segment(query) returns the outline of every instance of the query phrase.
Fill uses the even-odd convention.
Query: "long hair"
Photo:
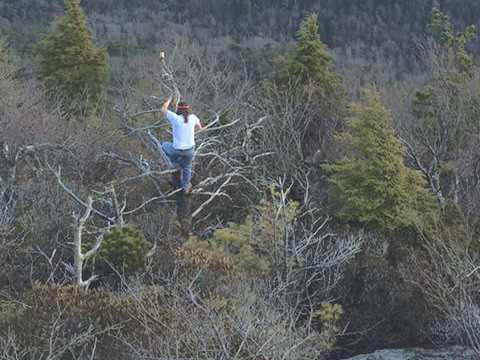
[[[188,103],[184,102],[180,102],[177,107],[177,114],[179,115],[183,115],[184,119],[184,122],[187,123],[188,121],[188,117],[191,113],[191,108]]]

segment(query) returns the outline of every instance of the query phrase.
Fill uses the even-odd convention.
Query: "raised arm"
[[[171,94],[168,99],[164,102],[160,110],[163,115],[166,116],[168,111],[169,106],[173,98]]]

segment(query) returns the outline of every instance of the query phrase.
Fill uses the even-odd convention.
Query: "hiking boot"
[[[192,186],[190,186],[188,187],[183,189],[183,193],[184,195],[188,195],[191,194],[192,190]]]

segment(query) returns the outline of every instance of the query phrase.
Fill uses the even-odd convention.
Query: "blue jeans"
[[[175,149],[171,142],[162,142],[162,148],[168,159],[173,166],[180,166],[182,169],[182,175],[181,188],[185,189],[191,186],[190,183],[192,172],[192,162],[195,150],[195,148],[183,151]]]

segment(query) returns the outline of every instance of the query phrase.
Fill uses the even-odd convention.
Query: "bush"
[[[133,274],[144,268],[146,255],[148,247],[148,243],[145,239],[143,233],[132,225],[127,225],[122,227],[114,227],[111,232],[104,235],[104,239],[98,253],[99,262],[98,266],[105,271],[109,271],[110,265],[117,269],[121,269],[124,275],[129,275]]]
[[[381,105],[379,95],[376,91],[365,90],[366,104],[352,104],[353,116],[347,122],[347,131],[337,136],[340,142],[351,147],[351,153],[337,164],[324,166],[326,170],[331,171],[330,182],[336,186],[339,209],[336,214],[339,219],[361,225],[371,229],[392,230],[413,225],[420,225],[424,215],[434,207],[432,194],[424,188],[425,181],[420,172],[409,169],[404,162],[406,150],[400,139],[396,137],[390,114],[386,108]]]
[[[244,221],[240,223],[230,222],[226,228],[215,231],[212,238],[208,241],[199,241],[192,237],[177,250],[176,255],[182,261],[184,265],[200,267],[208,263],[209,268],[215,268],[230,272],[233,276],[244,277],[254,276],[261,277],[269,276],[278,267],[282,260],[284,241],[287,228],[294,224],[299,204],[291,201],[277,214],[278,208],[274,202],[264,199],[256,208],[256,213],[248,215]],[[273,193],[274,200],[278,194]]]
[[[267,282],[254,285],[248,280],[225,284],[220,283],[202,295],[197,290],[198,283],[171,283],[169,287],[151,286],[130,284],[126,292],[112,293],[103,289],[87,290],[78,286],[48,287],[37,284],[17,301],[0,306],[0,343],[2,347],[2,359],[28,360],[45,358],[66,360],[81,359],[110,359],[123,360],[141,357],[146,358],[188,358],[223,359],[227,358],[252,359],[258,357],[276,360],[283,359],[286,353],[291,360],[317,358],[328,354],[338,333],[337,323],[341,314],[341,307],[326,303],[312,316],[322,331],[316,331],[310,326],[305,326],[298,322],[298,314]]]
[[[17,359],[34,359],[47,358],[48,354],[54,353],[58,357],[50,357],[57,359],[81,359],[72,354],[80,354],[85,352],[91,354],[96,343],[95,359],[102,359],[111,358],[122,359],[121,354],[126,350],[119,340],[117,342],[114,335],[122,334],[125,338],[143,329],[140,326],[144,309],[154,303],[161,303],[159,296],[164,293],[161,287],[144,287],[140,293],[135,296],[131,294],[114,294],[102,289],[87,290],[77,286],[61,286],[47,287],[36,283],[31,290],[24,293],[18,302],[5,303],[0,305],[0,336],[5,343],[6,333],[11,338],[10,342],[15,343],[15,349],[10,349],[18,357],[10,357]],[[157,325],[157,331],[161,332],[161,327]],[[119,353],[119,357],[114,356],[115,352]],[[164,319],[167,313],[163,312]]]

